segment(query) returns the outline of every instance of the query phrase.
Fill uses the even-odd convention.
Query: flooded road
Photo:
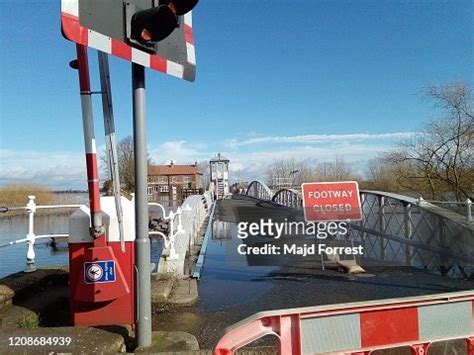
[[[359,261],[366,270],[365,274],[353,275],[340,272],[336,270],[322,270],[319,260],[290,261],[279,265],[274,265],[270,262],[262,266],[256,266],[255,259],[237,253],[237,247],[245,241],[237,238],[237,221],[247,218],[243,211],[252,210],[248,203],[241,203],[242,211],[224,200],[219,203],[213,225],[213,237],[209,242],[202,277],[198,282],[199,300],[196,306],[178,310],[161,312],[154,316],[153,328],[157,330],[181,330],[197,336],[201,348],[210,349],[214,347],[228,326],[259,311],[297,307],[322,305],[422,295],[474,289],[474,280],[456,279],[426,272],[415,267]],[[274,209],[267,206],[254,206],[251,214],[263,219],[269,212],[274,220],[278,219]],[[283,211],[280,218],[286,218]]]

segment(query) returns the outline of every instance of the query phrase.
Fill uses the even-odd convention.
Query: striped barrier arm
[[[279,353],[283,355],[299,354],[332,353],[358,355],[368,355],[377,350],[403,346],[409,346],[413,355],[428,355],[430,343],[458,339],[466,339],[468,355],[474,355],[474,320],[473,313],[474,291],[466,291],[434,295],[324,306],[297,308],[284,310],[260,312],[232,326],[217,344],[214,354],[219,355],[233,354],[238,349],[256,340],[268,335],[275,335],[279,341]]]

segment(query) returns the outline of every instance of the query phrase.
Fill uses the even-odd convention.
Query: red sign
[[[307,183],[302,184],[303,203],[305,218],[308,221],[333,221],[362,220],[358,183],[354,181],[346,182],[329,182]]]

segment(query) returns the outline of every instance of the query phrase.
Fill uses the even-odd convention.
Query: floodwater
[[[59,243],[57,249],[53,249],[50,245],[52,240],[48,239],[38,239],[35,245],[35,263],[36,267],[48,267],[68,264],[68,251],[66,243]],[[0,278],[16,272],[22,271],[26,264],[27,243],[20,243],[18,244],[4,247],[0,247]],[[24,215],[0,218],[0,245],[4,245],[12,241],[25,238],[28,231],[28,218],[26,214]],[[56,233],[68,233],[68,215],[44,215],[35,217],[35,227],[34,231],[36,235]]]
[[[242,217],[242,211],[237,211],[230,219],[222,203],[216,218],[213,222],[213,237],[209,242],[203,272],[198,283],[199,299],[196,306],[183,309],[165,311],[155,314],[153,324],[155,330],[180,330],[196,335],[202,349],[212,349],[225,332],[225,328],[259,311],[352,302],[440,293],[474,289],[474,281],[457,279],[426,272],[411,266],[377,263],[363,265],[367,272],[359,275],[352,275],[333,270],[322,270],[320,262],[316,260],[305,262],[291,261],[277,265],[270,260],[259,259],[251,258],[237,253],[237,246],[248,241],[237,239],[237,219]],[[257,215],[264,216],[266,211],[260,211]]]
[[[26,215],[13,216],[0,219],[0,278],[24,270],[26,263],[27,243],[22,243],[1,247],[9,242],[25,238],[28,231],[28,216]],[[51,238],[37,240],[34,247],[35,255],[35,266],[38,268],[43,268],[68,265],[68,252],[67,243],[63,241],[57,244],[56,248],[51,247]],[[49,215],[36,215],[34,221],[34,233],[37,235],[56,233],[67,234],[69,226],[69,214],[59,215],[47,214]],[[163,245],[162,239],[151,239],[151,261],[157,263],[159,259]],[[157,212],[150,214],[154,217],[160,216]]]

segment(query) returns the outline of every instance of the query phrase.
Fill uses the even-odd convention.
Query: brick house
[[[201,173],[199,173],[197,163],[185,165],[177,165],[172,161],[167,165],[151,165],[148,169],[148,189],[147,189],[149,200],[175,200],[180,199],[189,194],[195,192],[201,188]]]

